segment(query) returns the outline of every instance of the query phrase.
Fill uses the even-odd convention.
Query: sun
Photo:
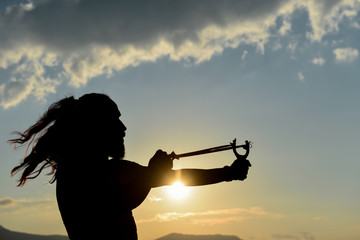
[[[172,185],[167,187],[167,192],[170,198],[171,198],[174,200],[182,200],[188,197],[190,191],[189,187],[187,187],[180,181],[175,181]]]

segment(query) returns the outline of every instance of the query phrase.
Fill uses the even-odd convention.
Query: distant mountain
[[[242,240],[236,236],[220,235],[191,235],[175,233],[173,233],[156,239],[157,240]]]
[[[3,240],[68,240],[70,239],[66,236],[56,235],[40,235],[24,233],[11,231],[1,226],[0,227],[0,239]]]
[[[66,236],[58,235],[42,235],[23,233],[19,232],[11,231],[5,228],[0,225],[0,240],[68,240],[70,239]],[[236,236],[220,235],[191,235],[175,233],[174,233],[155,239],[156,240],[242,240]]]

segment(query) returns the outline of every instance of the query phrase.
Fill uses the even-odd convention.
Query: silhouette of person
[[[12,170],[12,174],[22,170],[19,186],[24,185],[27,179],[36,178],[45,167],[52,167],[53,176],[52,183],[56,181],[56,193],[58,205],[65,227],[71,240],[86,239],[121,239],[132,240],[137,239],[137,232],[132,210],[141,204],[149,192],[151,188],[172,184],[176,180],[181,180],[185,185],[194,186],[213,184],[225,181],[242,180],[246,178],[249,165],[240,163],[236,159],[232,165],[214,169],[190,169],[172,170],[172,158],[164,151],[158,150],[150,160],[148,166],[143,166],[131,161],[123,160],[125,153],[124,140],[126,128],[120,119],[120,113],[116,104],[107,95],[94,93],[84,95],[78,99],[68,97],[52,104],[41,118],[24,132],[18,132],[19,137],[8,141],[15,144],[27,144],[32,145],[31,151],[20,164]]]

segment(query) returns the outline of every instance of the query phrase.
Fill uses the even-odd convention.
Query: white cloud
[[[57,206],[56,200],[52,198],[29,199],[16,199],[9,197],[3,197],[5,198],[0,198],[0,215],[13,213],[17,212],[17,213],[33,209],[43,208],[48,206],[55,207]]]
[[[197,225],[206,226],[212,226],[222,224],[226,224],[236,222],[240,222],[248,218],[237,216],[235,217],[230,217],[214,218],[196,219],[192,220],[192,223]]]
[[[326,60],[322,58],[318,57],[320,58],[314,58],[312,61],[313,64],[316,65],[320,65],[321,66],[325,64]]]
[[[336,61],[341,62],[352,62],[358,58],[359,52],[357,49],[351,48],[338,48],[332,51],[335,56]]]
[[[298,72],[298,78],[300,81],[304,81],[304,76],[302,72]]]
[[[33,82],[28,80],[23,81],[19,81],[13,78],[9,81],[9,82],[0,86],[1,103],[0,104],[5,108],[16,105],[20,102],[24,100],[30,94],[34,87]]]
[[[39,62],[41,59],[39,60],[29,60],[17,65],[13,72],[13,77],[5,84],[0,84],[0,91],[1,101],[0,103],[5,109],[12,106],[16,105],[27,98],[27,96],[31,94],[39,100],[43,99],[48,93],[55,93],[56,86],[60,84],[60,81],[45,76],[45,71],[44,67],[47,64]]]
[[[275,51],[276,51],[282,48],[282,45],[279,43],[277,42],[273,45],[272,50]]]
[[[14,206],[15,204],[15,200],[9,197],[3,197],[5,198],[0,198],[0,207],[5,207]]]
[[[206,225],[212,225],[223,224],[231,222],[237,222],[241,221],[245,219],[262,218],[271,219],[279,219],[284,217],[283,215],[275,213],[268,212],[260,207],[252,207],[248,208],[237,208],[227,209],[211,210],[203,212],[172,212],[157,214],[154,218],[137,220],[138,223],[153,222],[159,222],[176,221],[185,218],[190,218],[190,220],[193,224]]]
[[[149,197],[148,196],[149,201],[154,202],[158,202],[164,200],[161,198],[157,197],[153,195]]]
[[[297,47],[297,42],[292,42],[288,44],[287,48],[290,53],[294,53]]]
[[[321,1],[275,0],[277,1],[251,0],[242,1],[228,0],[220,1],[212,0],[205,5],[200,1],[152,1],[80,0],[76,1],[60,0],[49,0],[17,5],[8,8],[0,17],[0,68],[7,70],[16,68],[10,79],[0,81],[0,105],[5,108],[15,106],[30,95],[42,100],[47,94],[56,92],[56,87],[65,81],[72,87],[84,87],[89,79],[102,75],[110,76],[115,72],[130,66],[136,66],[144,62],[155,61],[166,56],[172,61],[183,61],[195,64],[210,60],[213,56],[222,54],[225,48],[235,48],[242,44],[254,46],[259,53],[264,54],[266,44],[271,36],[271,28],[275,26],[278,18],[284,19],[282,25],[278,30],[279,35],[288,35],[291,31],[291,14],[298,9],[305,9],[309,14],[311,32],[306,34],[311,41],[320,41],[325,34],[339,32],[339,23],[344,19],[349,19],[356,26],[355,18],[360,8],[360,4],[358,0]],[[295,53],[297,44],[293,42],[287,47],[290,52]],[[57,76],[49,77],[49,72],[57,71]],[[272,49],[279,49],[281,45],[277,45]]]
[[[339,30],[339,24],[342,20],[347,19],[353,19],[356,15],[355,13],[359,11],[360,7],[360,2],[356,0],[344,1],[346,0],[326,1],[311,0],[300,3],[308,9],[310,23],[312,28],[312,32],[307,32],[307,37],[312,41],[320,41],[326,34],[331,33],[337,33]]]
[[[244,61],[248,53],[248,51],[246,50],[244,50],[242,55],[241,59]]]
[[[357,22],[353,22],[352,21],[351,26],[356,29],[360,29],[360,24]]]
[[[287,34],[291,29],[291,23],[289,21],[285,21],[284,19],[283,24],[279,30],[278,29],[279,34],[283,36]]]

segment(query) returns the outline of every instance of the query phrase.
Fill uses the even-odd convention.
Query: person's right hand
[[[170,171],[173,167],[173,161],[169,155],[164,151],[158,149],[154,156],[150,159],[148,166],[152,171],[161,172],[166,172]]]
[[[246,159],[236,159],[230,167],[231,171],[231,176],[232,180],[242,180],[240,181],[246,180],[248,172],[250,166],[251,168],[251,163]]]

